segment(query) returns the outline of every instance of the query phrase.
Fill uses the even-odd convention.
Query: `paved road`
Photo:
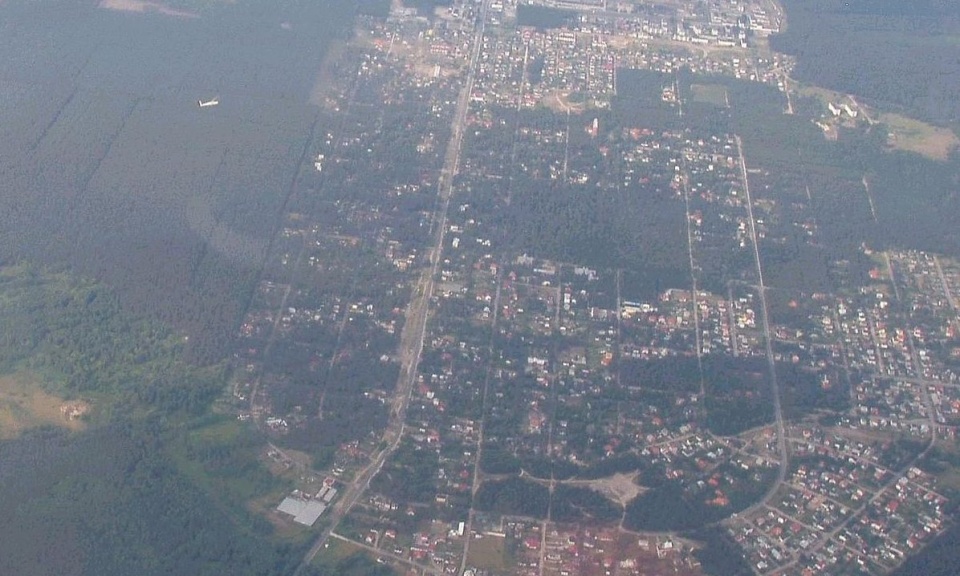
[[[477,447],[472,480],[471,495],[475,496],[480,486],[480,479],[484,432],[484,424],[488,401],[490,380],[494,366],[494,339],[496,334],[501,295],[502,282],[499,273],[496,279],[497,284],[493,306],[493,313],[491,327],[491,333],[489,345],[490,359],[485,378],[482,398],[481,417],[478,429]],[[464,532],[465,536],[459,573],[463,574],[466,569],[473,524],[476,511],[471,503]]]
[[[746,510],[741,511],[740,515],[747,515],[765,506],[773,497],[786,478],[789,464],[785,431],[782,412],[779,385],[777,377],[774,357],[765,288],[763,277],[751,197],[746,166],[740,136],[735,136],[739,158],[749,221],[749,226],[753,247],[758,280],[758,289],[761,311],[761,318],[764,335],[770,378],[777,438],[778,452],[780,461],[777,479],[761,500]]]
[[[810,546],[805,550],[805,554],[812,554],[821,548],[834,538],[846,527],[852,522],[860,517],[868,507],[872,505],[891,489],[901,477],[905,476],[908,470],[912,467],[930,451],[935,446],[937,439],[934,425],[934,431],[928,444],[923,451],[915,456],[899,470],[894,472],[890,479],[883,485],[866,501],[829,532],[823,534]],[[794,565],[796,561],[795,559],[790,562],[766,573],[771,575],[781,573],[784,569]]]
[[[422,352],[430,303],[440,264],[446,229],[447,215],[455,177],[458,171],[465,123],[481,49],[485,15],[489,0],[485,0],[481,8],[480,22],[474,30],[473,51],[465,81],[459,96],[451,127],[451,135],[438,184],[440,201],[433,217],[434,240],[430,252],[430,266],[420,274],[406,312],[406,320],[400,338],[399,354],[401,367],[387,426],[383,435],[383,448],[376,452],[370,462],[345,489],[330,515],[328,525],[316,539],[302,560],[295,574],[302,574],[326,543],[332,533],[366,491],[373,477],[379,472],[387,458],[397,449],[403,436],[406,411],[416,379],[418,366]]]
[[[352,546],[360,547],[367,550],[378,557],[386,557],[410,567],[415,570],[418,574],[431,574],[435,576],[443,576],[443,571],[438,568],[431,566],[425,566],[411,561],[390,551],[353,540],[343,536],[334,532],[331,537],[348,543]]]
[[[891,474],[890,479],[876,490],[871,497],[828,532],[824,533],[805,551],[807,554],[814,553],[836,537],[844,528],[857,519],[895,485],[908,471],[913,466],[935,447],[938,439],[937,432],[936,414],[929,391],[925,388],[923,392],[924,399],[928,412],[927,417],[931,431],[930,440],[924,449],[898,470],[890,470]],[[900,295],[889,259],[889,255],[885,252],[890,279],[895,291],[896,297],[900,303]],[[791,561],[766,573],[770,575],[779,574],[797,563],[797,555]],[[916,377],[898,377],[899,380],[921,384],[931,381]],[[919,369],[919,361],[916,357],[916,352],[911,337],[908,342],[911,352],[914,357],[914,370]],[[871,321],[871,335],[873,335],[873,327]],[[785,512],[778,510],[781,514]]]
[[[700,379],[700,393],[699,400],[702,412],[705,401],[705,381],[702,362],[702,354],[703,346],[701,338],[700,315],[698,297],[697,268],[694,257],[694,244],[691,220],[689,178],[685,156],[681,156],[683,193],[684,201],[689,263],[692,289],[692,305],[695,335],[696,353]],[[733,339],[733,349],[736,350],[736,341]]]
[[[933,255],[933,260],[945,294],[945,296],[952,309],[956,312],[960,311],[960,308],[950,289],[949,283],[944,273],[938,257]]]

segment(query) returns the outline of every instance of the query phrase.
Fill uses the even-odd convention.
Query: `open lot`
[[[726,87],[718,84],[692,84],[691,87],[694,102],[702,102],[725,108],[729,106]]]
[[[507,561],[506,538],[501,536],[484,535],[482,538],[475,539],[470,543],[468,565],[478,568],[498,572],[506,571],[508,567]]]
[[[590,488],[599,492],[622,506],[626,506],[633,499],[644,491],[642,487],[636,483],[637,473],[628,474],[618,473],[609,477],[596,480],[589,483]]]
[[[0,439],[8,439],[16,436],[25,430],[42,425],[52,425],[65,427],[74,430],[81,430],[86,422],[78,415],[89,408],[89,404],[82,402],[67,402],[62,398],[42,391],[38,377],[25,373],[18,373],[0,377]],[[76,416],[70,417],[70,407],[77,407],[73,412]]]
[[[946,160],[952,151],[956,149],[960,142],[952,130],[936,126],[897,114],[886,113],[880,115],[880,121],[888,127],[889,133],[888,143],[895,149],[917,153],[935,160]]]
[[[194,18],[198,16],[197,13],[171,8],[160,2],[153,2],[142,0],[102,0],[99,6],[106,9],[133,12],[153,12],[169,16]]]

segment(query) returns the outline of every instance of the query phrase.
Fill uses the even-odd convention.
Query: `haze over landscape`
[[[412,0],[5,0],[0,2],[0,442],[0,574],[500,575],[757,574],[955,574],[960,471],[960,233],[955,223],[960,210],[960,7],[944,0]]]

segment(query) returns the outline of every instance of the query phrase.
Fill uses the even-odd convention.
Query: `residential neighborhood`
[[[408,125],[416,173],[380,171],[384,184],[324,201],[338,216],[325,221],[293,211],[241,332],[245,342],[234,397],[240,416],[258,422],[280,443],[298,451],[337,432],[320,424],[342,409],[362,415],[370,430],[324,452],[326,472],[346,496],[332,501],[302,490],[278,504],[296,522],[317,508],[323,546],[353,546],[408,574],[700,574],[703,543],[689,537],[691,529],[710,525],[737,547],[756,574],[887,573],[953,524],[939,474],[919,466],[924,457],[955,441],[960,402],[956,370],[960,264],[940,254],[858,246],[857,262],[833,261],[795,283],[796,270],[775,251],[794,242],[805,252],[830,241],[816,216],[814,185],[773,193],[783,185],[738,133],[714,129],[696,118],[728,113],[748,93],[773,115],[793,114],[788,82],[791,59],[766,49],[766,38],[783,24],[772,2],[671,2],[654,7],[632,2],[454,2],[427,18],[407,10],[361,21],[362,49],[347,60],[357,71],[329,101],[345,118],[316,151],[318,187],[365,185],[350,169],[361,155],[376,159],[386,145],[365,102],[380,100],[422,120]],[[563,248],[568,259],[524,239],[574,215],[550,213],[636,195],[657,208],[656,223],[642,213],[624,213],[623,246],[585,224],[577,246]],[[526,9],[569,9],[561,25],[526,24]],[[296,384],[299,372],[327,383],[318,400]],[[683,518],[652,509],[645,498],[675,499]],[[424,314],[414,350],[404,348],[413,313]],[[348,405],[338,383],[346,378],[363,392]],[[443,134],[454,135],[446,152],[434,145]],[[345,284],[324,285],[328,277],[354,278]],[[403,308],[409,295],[424,308]]]

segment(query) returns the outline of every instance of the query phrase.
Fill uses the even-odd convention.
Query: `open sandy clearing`
[[[960,145],[960,141],[951,129],[931,125],[920,121],[896,114],[886,113],[880,115],[879,120],[889,128],[889,144],[896,149],[917,153],[936,160],[946,160],[952,151]]]
[[[75,431],[81,429],[86,425],[82,418],[90,409],[89,403],[81,400],[69,401],[43,391],[37,378],[25,373],[0,376],[0,438],[13,438],[25,430],[42,425],[52,425],[65,427]]]
[[[150,12],[171,16],[185,18],[198,18],[199,14],[189,11],[174,9],[167,6],[162,3],[148,0],[101,0],[99,7],[106,9],[139,13]]]

